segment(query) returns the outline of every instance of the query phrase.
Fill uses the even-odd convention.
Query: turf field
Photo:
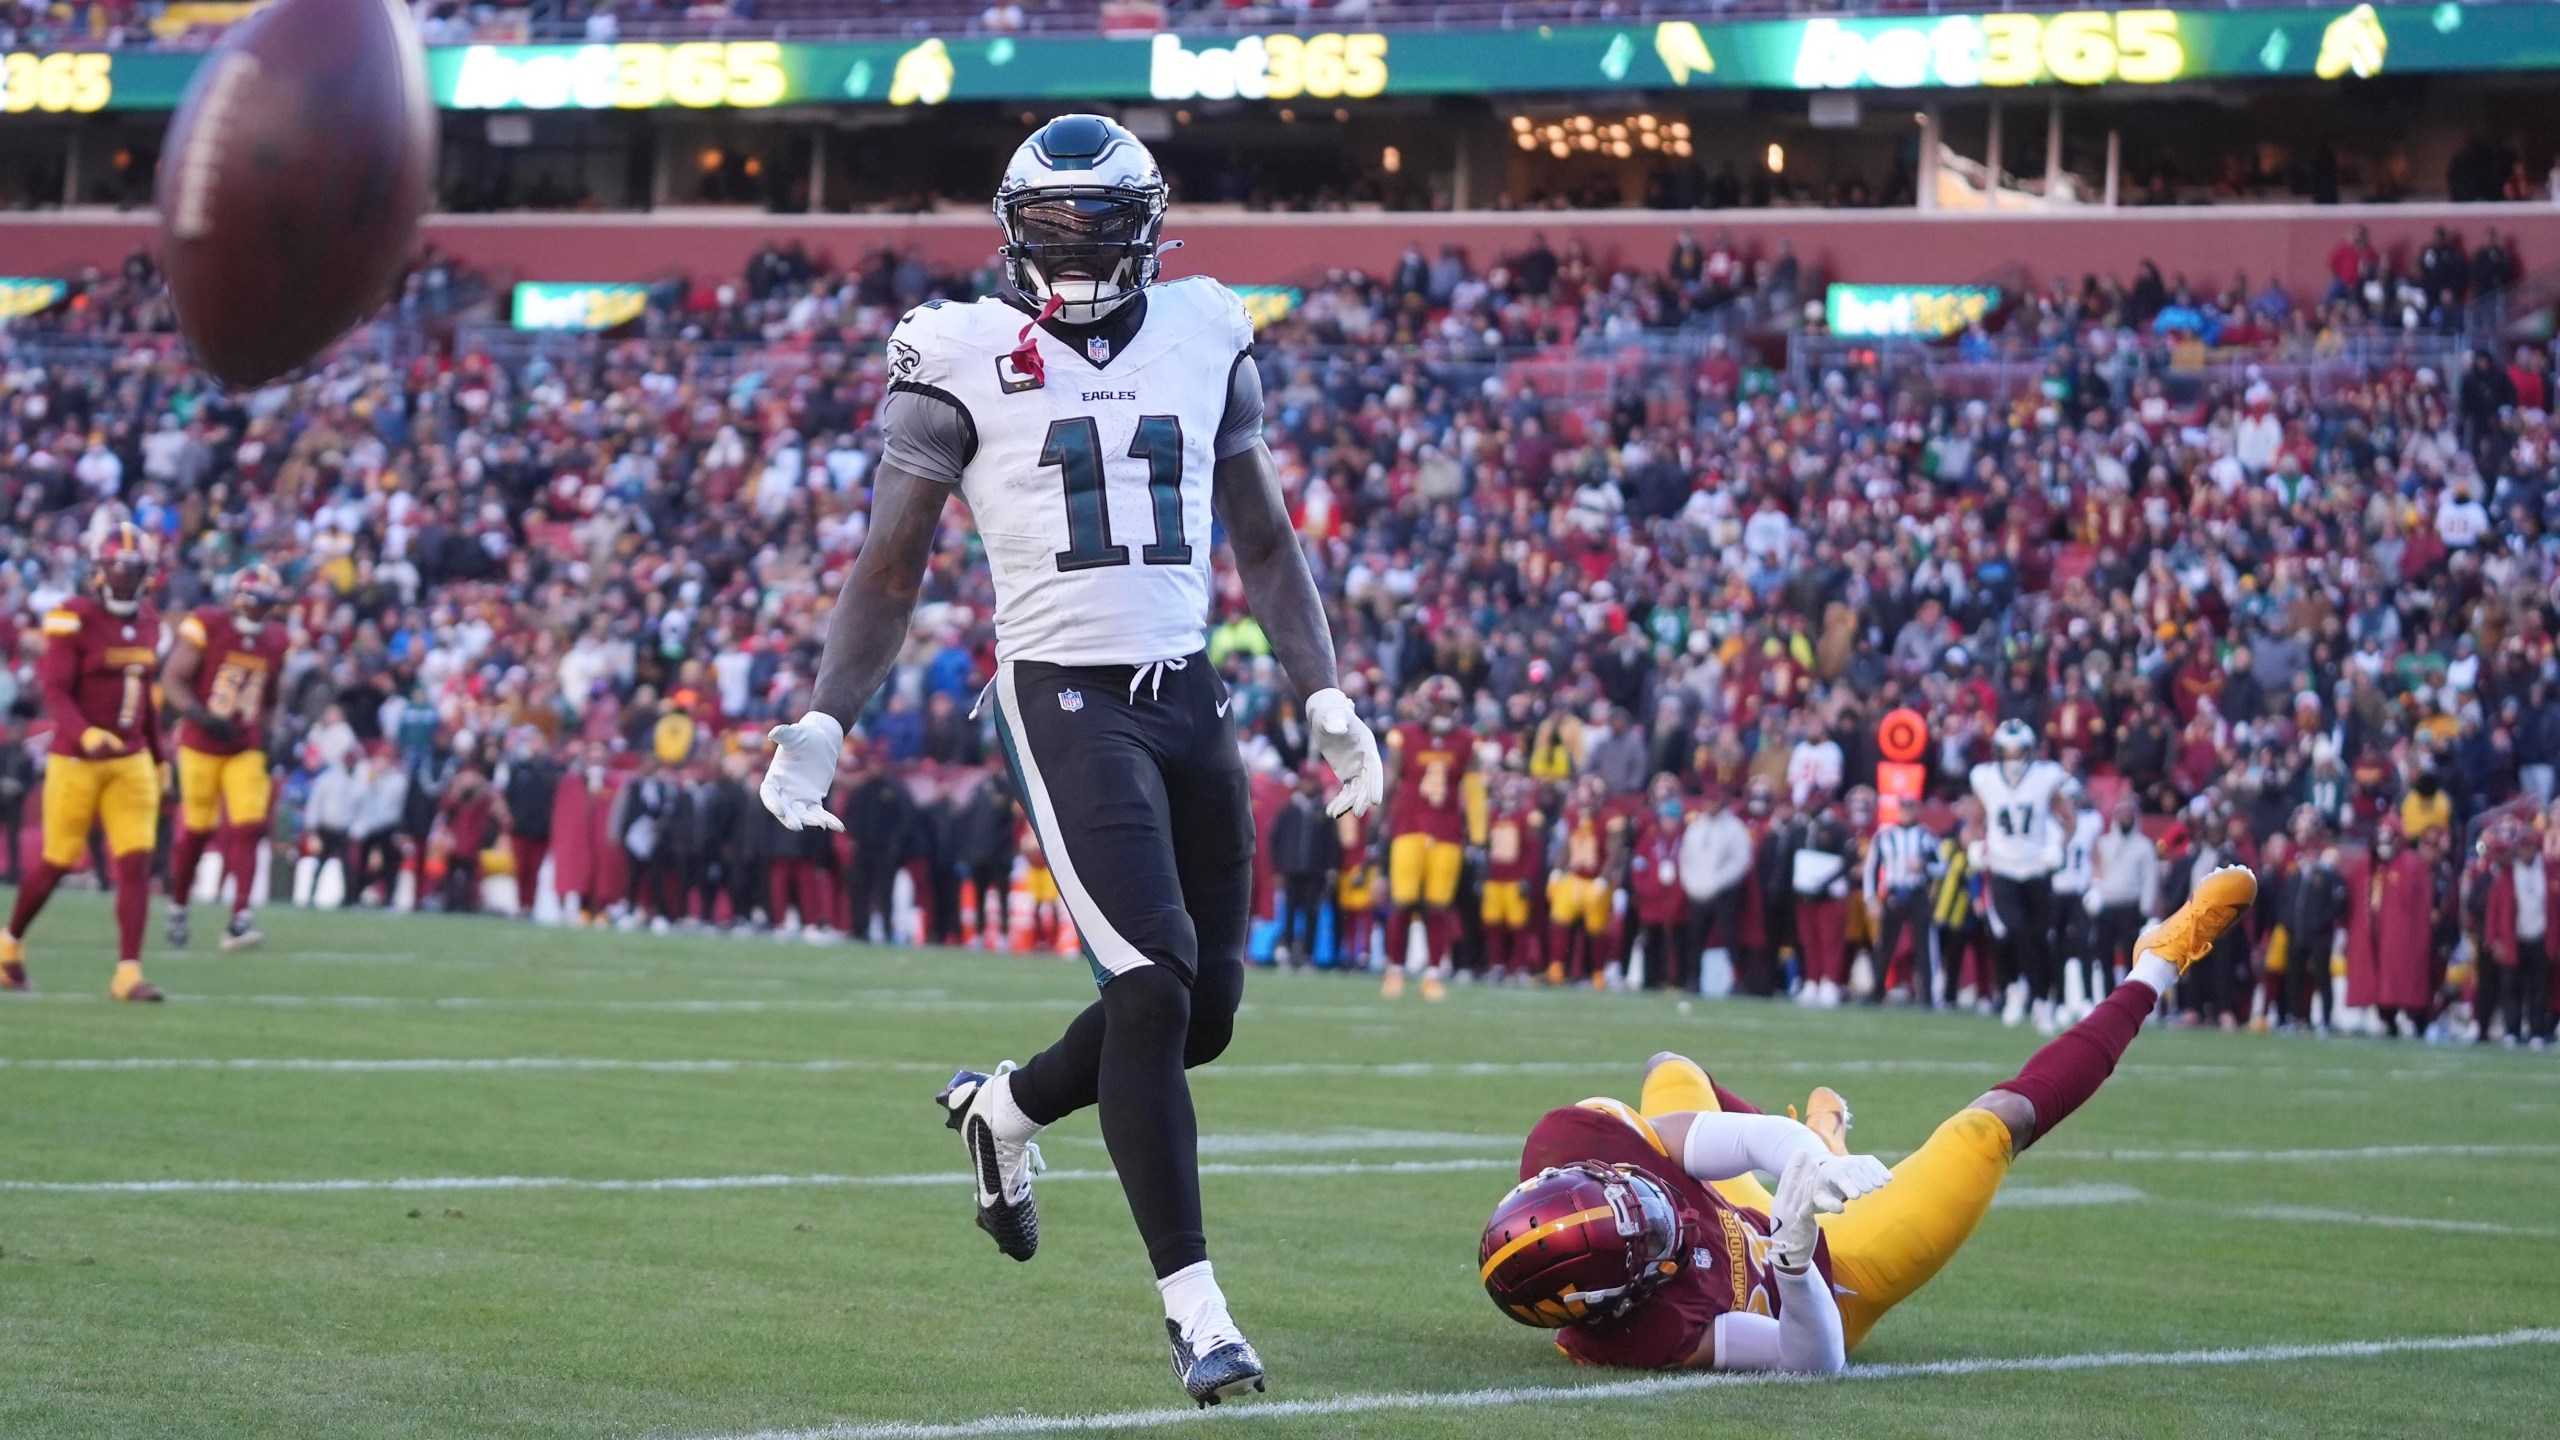
[[[497,921],[270,913],[271,949],[247,958],[199,948],[150,962],[173,1002],[150,1010],[104,1004],[106,907],[78,894],[48,912],[30,953],[41,994],[0,1002],[0,1437],[530,1437],[1112,1433],[1193,1420],[1168,1372],[1154,1292],[1090,1115],[1050,1133],[1041,1256],[1015,1266],[973,1228],[956,1146],[926,1102],[950,1069],[1038,1049],[1092,992],[1081,963],[538,930]],[[2104,1094],[2020,1164],[2006,1200],[1944,1276],[1884,1324],[1843,1382],[1761,1384],[1579,1372],[1485,1301],[1472,1275],[1475,1238],[1529,1121],[1554,1103],[1632,1089],[1648,1052],[1681,1048],[1772,1107],[1825,1080],[1848,1093],[1863,1146],[1893,1155],[2022,1060],[2033,1038],[1970,1019],[1498,990],[1386,1004],[1361,981],[1257,975],[1227,1059],[1197,1077],[1213,1255],[1274,1376],[1274,1394],[1202,1416],[1202,1427],[1256,1436],[1824,1435],[2153,1436],[2549,1435],[2560,1385],[2560,1057],[2218,1034],[2147,1033]]]

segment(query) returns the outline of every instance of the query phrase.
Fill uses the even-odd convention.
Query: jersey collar
[[[1131,347],[1145,318],[1149,296],[1141,289],[1134,298],[1097,322],[1080,326],[1052,317],[1039,327],[1096,370],[1105,370]],[[1004,302],[1029,317],[1037,317],[1040,308],[1017,290],[1007,290],[1001,295]]]

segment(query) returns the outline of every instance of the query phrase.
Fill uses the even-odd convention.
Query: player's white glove
[[[1846,1204],[1883,1186],[1891,1180],[1891,1172],[1871,1155],[1841,1156],[1800,1152],[1790,1158],[1776,1188],[1772,1215],[1777,1227],[1771,1238],[1771,1256],[1789,1269],[1800,1269],[1812,1259],[1819,1236],[1817,1214],[1842,1212]]]
[[[1337,688],[1327,688],[1307,697],[1306,712],[1316,746],[1342,785],[1326,808],[1329,816],[1364,815],[1384,799],[1384,769],[1376,738],[1347,696]]]
[[[824,802],[833,783],[844,736],[842,727],[827,713],[812,710],[796,722],[775,727],[768,733],[775,752],[758,792],[763,805],[789,830],[797,832],[810,825],[840,833],[843,824],[827,810]]]

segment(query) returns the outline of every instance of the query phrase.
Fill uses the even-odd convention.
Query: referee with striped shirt
[[[1914,1002],[1934,1007],[1936,999],[1931,960],[1932,891],[1929,883],[1937,849],[1935,836],[1905,813],[1900,821],[1881,826],[1869,846],[1862,881],[1868,911],[1875,919],[1877,985],[1869,1003],[1882,1003],[1893,958],[1906,933],[1913,942],[1911,972]]]

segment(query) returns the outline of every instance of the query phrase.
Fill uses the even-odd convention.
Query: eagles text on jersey
[[[1155,283],[1127,304],[1136,324],[1031,328],[1041,365],[1027,368],[1013,359],[1029,315],[1003,297],[928,304],[903,316],[887,346],[891,394],[881,413],[887,460],[913,473],[959,486],[984,543],[995,585],[998,659],[1077,665],[1132,665],[1191,654],[1201,646],[1209,605],[1212,468],[1257,443],[1262,419],[1259,379],[1250,362],[1253,326],[1236,294],[1212,279],[1192,277]]]

